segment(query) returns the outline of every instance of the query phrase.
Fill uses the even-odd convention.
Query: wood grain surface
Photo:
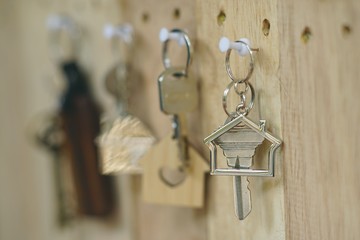
[[[289,239],[358,239],[360,232],[360,203],[359,175],[357,171],[360,166],[357,155],[357,150],[360,145],[360,131],[356,126],[360,119],[359,70],[360,51],[358,44],[360,37],[360,1],[282,1],[279,10],[282,14],[282,23],[279,29],[281,38],[280,53],[281,98],[282,106],[282,119],[284,143],[284,156],[286,232]]]
[[[0,137],[2,164],[0,171],[0,239],[88,239],[206,240],[229,239],[337,239],[357,239],[360,234],[360,179],[357,171],[360,167],[357,151],[360,145],[360,128],[356,126],[360,119],[359,92],[360,60],[360,2],[356,0],[337,1],[333,0],[302,1],[282,0],[261,1],[209,0],[162,1],[158,0],[54,0],[12,1],[0,0],[0,69],[2,76],[0,97],[2,133]],[[50,160],[39,149],[32,148],[25,134],[29,121],[43,110],[56,108],[61,82],[51,55],[45,23],[47,16],[54,13],[65,13],[74,18],[84,29],[78,60],[91,77],[95,95],[107,111],[114,104],[102,85],[106,73],[120,57],[102,35],[102,28],[105,23],[131,22],[135,30],[135,48],[127,58],[132,64],[135,87],[130,100],[130,112],[141,119],[159,140],[171,132],[171,120],[159,110],[156,79],[163,70],[161,59],[161,44],[157,38],[161,27],[177,27],[186,29],[194,43],[195,52],[191,69],[199,84],[200,107],[188,116],[189,140],[202,157],[208,159],[209,151],[202,140],[224,122],[226,117],[221,104],[222,93],[229,82],[224,65],[225,55],[218,50],[218,41],[223,35],[233,40],[246,37],[260,50],[255,56],[255,69],[251,81],[257,93],[255,106],[249,117],[255,121],[266,119],[269,132],[284,140],[280,156],[276,161],[276,178],[250,178],[253,210],[246,220],[239,222],[234,215],[232,177],[206,177],[205,208],[200,210],[162,205],[147,204],[141,201],[141,176],[118,176],[119,208],[113,219],[104,222],[92,219],[80,219],[70,228],[61,231],[55,224],[55,204]],[[248,60],[232,53],[231,62],[236,74],[245,74]],[[260,151],[255,161],[264,164],[266,156]],[[181,62],[181,48],[171,54]],[[234,107],[238,99],[232,94],[229,105]]]
[[[253,47],[261,50],[255,54],[255,67],[253,75],[250,81],[253,85],[256,93],[255,107],[248,116],[255,121],[261,118],[267,120],[268,130],[273,134],[281,138],[281,113],[279,67],[279,43],[278,24],[277,1],[197,1],[197,59],[199,63],[199,74],[201,78],[201,117],[203,136],[207,136],[214,130],[225,122],[227,116],[223,110],[221,100],[224,89],[231,81],[228,77],[224,67],[225,55],[219,51],[218,44],[220,38],[224,36],[234,41],[244,37],[249,38]],[[252,197],[252,211],[248,217],[242,221],[237,220],[234,213],[232,177],[224,177],[216,176],[210,177],[207,214],[208,232],[208,239],[218,239],[222,238],[233,239],[285,239],[285,227],[282,167],[283,161],[280,155],[276,160],[275,178],[249,178]],[[233,52],[231,56],[231,65],[238,76],[246,76],[249,66],[248,58],[241,57]],[[264,19],[268,19],[271,25],[269,36],[263,35],[262,24]],[[232,90],[230,94],[230,112],[234,109],[238,99]],[[266,154],[261,154],[261,157],[255,160],[263,163],[267,161]],[[225,21],[218,21],[222,12],[226,15]]]
[[[188,145],[188,158],[187,160],[189,165],[186,170],[186,175],[181,174],[176,182],[169,182],[172,183],[179,183],[178,185],[173,187],[165,184],[159,176],[161,170],[170,174],[177,170],[181,164],[179,149],[177,141],[173,139],[171,134],[162,139],[154,146],[149,150],[141,160],[144,171],[142,179],[143,197],[144,201],[148,203],[188,207],[201,208],[204,206],[205,183],[205,172],[209,172],[209,166],[199,154],[195,151],[191,145]],[[163,173],[164,177],[168,176]]]
[[[161,112],[159,105],[159,101],[157,81],[158,77],[164,69],[161,58],[162,50],[162,44],[159,40],[159,32],[162,27],[186,29],[189,36],[192,41],[196,40],[196,23],[195,2],[190,0],[180,2],[176,1],[166,1],[160,3],[155,0],[120,0],[121,6],[120,10],[123,16],[122,21],[129,22],[133,25],[135,32],[135,43],[136,48],[132,51],[129,59],[134,71],[134,75],[139,77],[133,79],[136,83],[130,102],[130,109],[131,113],[140,118],[152,131],[158,142],[172,132],[171,125],[171,116],[168,116]],[[137,221],[133,223],[136,227],[136,233],[137,239],[155,239],[159,240],[176,239],[197,239],[201,240],[206,239],[206,228],[205,213],[204,209],[196,210],[186,207],[176,207],[164,205],[143,203],[141,193],[134,194],[138,204],[136,211]],[[189,140],[197,150],[201,144],[201,122],[191,120],[198,118],[200,109],[188,115],[189,121]],[[169,46],[171,51],[170,56],[174,65],[179,66],[183,66],[185,62],[184,49],[178,48],[177,44],[172,42]],[[141,179],[134,179],[135,186],[141,191]],[[196,71],[196,64],[195,57],[193,63],[190,67],[191,71]],[[178,15],[174,12],[178,11]]]

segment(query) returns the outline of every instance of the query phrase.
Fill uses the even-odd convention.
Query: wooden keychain
[[[103,174],[112,174],[116,173],[123,174],[141,174],[143,169],[140,165],[139,161],[143,155],[152,145],[155,141],[155,139],[142,121],[137,117],[129,113],[128,109],[129,103],[129,96],[132,90],[130,83],[132,79],[131,74],[131,66],[125,60],[124,54],[132,50],[133,34],[133,27],[129,24],[123,24],[115,26],[108,24],[104,26],[104,34],[106,38],[113,40],[119,40],[125,45],[120,58],[107,74],[105,80],[105,85],[107,90],[115,99],[116,108],[103,115],[105,120],[102,129],[101,135],[97,138],[97,142],[100,149],[102,170]]]
[[[208,165],[205,161],[190,144],[187,140],[186,125],[186,114],[197,107],[197,91],[195,79],[189,77],[188,70],[191,60],[192,47],[188,36],[183,30],[175,29],[169,31],[165,28],[160,31],[160,40],[164,42],[163,51],[163,62],[165,69],[158,78],[158,82],[160,102],[160,108],[165,114],[172,115],[172,124],[174,131],[173,135],[168,135],[151,149],[147,153],[141,161],[144,167],[143,186],[143,196],[145,201],[151,203],[165,204],[192,207],[202,207],[204,200],[204,191],[205,177],[204,173],[208,170]],[[185,68],[172,67],[167,52],[168,44],[170,40],[174,40],[178,41],[179,45],[186,45],[187,53],[187,62]]]

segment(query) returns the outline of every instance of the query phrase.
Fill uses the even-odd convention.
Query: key
[[[233,177],[234,197],[234,201],[235,213],[239,220],[244,220],[251,211],[252,206],[251,205],[251,192],[249,188],[248,187],[249,182],[247,177],[245,176],[235,176]],[[238,160],[235,168],[240,169],[240,164]]]
[[[105,85],[106,89],[117,101],[118,102],[128,102],[129,92],[128,80],[129,76],[129,66],[121,62],[115,65],[107,74],[105,78]]]
[[[178,115],[174,115],[173,118],[173,130],[174,132],[172,138],[178,140],[179,155],[179,159],[182,161],[184,166],[187,165],[188,156],[187,147],[187,137],[186,139],[187,132],[185,127],[186,121],[186,117],[182,114]]]
[[[182,114],[178,115],[173,115],[173,127],[174,133],[171,139],[176,139],[177,143],[178,151],[178,157],[179,161],[177,166],[172,168],[168,166],[165,166],[160,169],[159,172],[160,179],[167,185],[171,187],[175,187],[179,185],[184,182],[188,174],[187,170],[189,166],[189,161],[188,145],[187,141],[186,132],[184,128],[185,120],[185,116]]]
[[[215,142],[223,149],[223,153],[226,158],[228,166],[234,168],[238,169],[245,168],[247,169],[251,167],[253,162],[253,156],[255,152],[256,147],[264,141],[264,137],[258,134],[249,128],[244,126],[237,126],[221,135]],[[248,187],[249,182],[246,176],[234,176],[234,182],[233,180],[234,190],[234,198],[235,212],[237,217],[241,220],[245,219],[247,215],[251,212],[251,193]]]
[[[129,89],[131,88],[129,78],[129,72],[130,68],[126,63],[118,62],[114,67],[110,69],[105,78],[105,87],[108,93],[116,100],[116,104],[119,115],[124,117],[128,115]]]
[[[179,151],[179,162],[181,165],[176,169],[170,170],[166,168],[161,168],[159,172],[160,176],[164,183],[172,187],[174,187],[182,183],[185,179],[187,175],[188,161],[188,149],[186,125],[186,117],[185,113],[192,111],[197,107],[197,99],[198,101],[196,81],[185,74],[184,69],[176,68],[169,68],[160,75],[158,79],[158,83],[160,102],[160,108],[164,113],[173,115],[173,131],[174,129],[173,139],[176,139]],[[176,175],[176,181],[173,181],[173,177],[170,178],[166,172],[172,172],[172,175]],[[178,173],[174,174],[176,170]]]
[[[39,129],[35,136],[36,141],[49,152],[54,160],[53,166],[54,180],[56,193],[57,205],[57,221],[59,226],[63,227],[70,223],[73,217],[72,214],[67,207],[66,194],[62,177],[63,172],[61,161],[61,152],[63,145],[63,138],[60,124],[59,120],[56,116],[52,116],[48,121],[43,124],[46,127]]]
[[[158,84],[160,100],[160,107],[163,112],[167,114],[174,114],[174,115],[188,112],[192,111],[197,107],[198,101],[196,81],[190,77],[185,75],[184,69],[171,68],[166,70],[159,76],[158,80]]]

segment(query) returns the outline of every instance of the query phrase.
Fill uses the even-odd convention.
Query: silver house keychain
[[[223,108],[228,117],[224,124],[203,140],[210,150],[210,175],[234,176],[234,192],[235,212],[238,219],[241,220],[245,219],[251,211],[251,195],[248,186],[249,182],[247,177],[251,176],[256,177],[274,177],[274,164],[275,152],[281,144],[281,141],[266,131],[265,124],[265,120],[260,120],[259,124],[252,121],[247,116],[254,104],[255,94],[254,88],[249,81],[251,77],[254,67],[253,52],[258,49],[251,49],[247,39],[241,39],[235,42],[231,42],[226,38],[222,38],[219,45],[221,51],[226,51],[225,64],[228,75],[231,81],[224,91],[222,102]],[[250,55],[250,68],[246,77],[242,79],[235,78],[232,72],[229,61],[232,49],[236,49],[241,56]],[[267,169],[256,169],[252,168],[254,155],[257,147],[261,145],[266,140],[271,143],[268,155],[268,165]],[[229,91],[233,89],[239,95],[240,102],[232,113],[227,110],[227,100]],[[217,145],[221,148],[226,159],[227,168],[218,168],[217,163]],[[247,103],[247,98],[250,94],[250,101]]]

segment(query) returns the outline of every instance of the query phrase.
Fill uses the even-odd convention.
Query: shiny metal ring
[[[239,83],[241,82],[235,82],[234,87],[235,92],[240,96],[246,94],[249,89],[249,85],[247,84],[246,83],[247,82]],[[239,91],[238,87],[240,83],[241,84],[244,84],[245,83],[245,88],[243,91]]]
[[[189,38],[187,34],[183,31],[179,29],[174,29],[169,32],[174,33],[181,33],[185,41],[185,43],[187,51],[187,57],[185,70],[185,74],[186,76],[188,72],[188,68],[191,62],[192,52],[193,52],[191,43]],[[162,59],[164,67],[167,69],[171,67],[171,62],[169,57],[168,56],[168,44],[170,40],[171,39],[168,39],[163,43]]]
[[[235,41],[235,42],[244,44],[248,51],[250,56],[250,67],[247,76],[244,78],[236,78],[233,73],[231,69],[230,62],[230,57],[232,49],[230,48],[227,50],[225,58],[225,65],[228,75],[232,80],[234,82],[242,83],[248,81],[253,73],[254,67],[253,51],[247,43],[237,40],[239,41]]]
[[[243,113],[239,113],[239,111],[235,110],[234,112],[230,113],[228,112],[227,107],[227,100],[228,94],[230,90],[234,85],[236,82],[233,81],[229,83],[224,92],[222,99],[222,102],[223,108],[225,112],[229,117],[234,115],[237,116],[241,115],[246,116],[250,111],[253,108],[255,96],[255,92],[253,87],[249,82],[245,82],[246,86],[247,84],[246,88],[249,87],[250,89],[251,96],[250,103],[245,107],[245,111]]]

